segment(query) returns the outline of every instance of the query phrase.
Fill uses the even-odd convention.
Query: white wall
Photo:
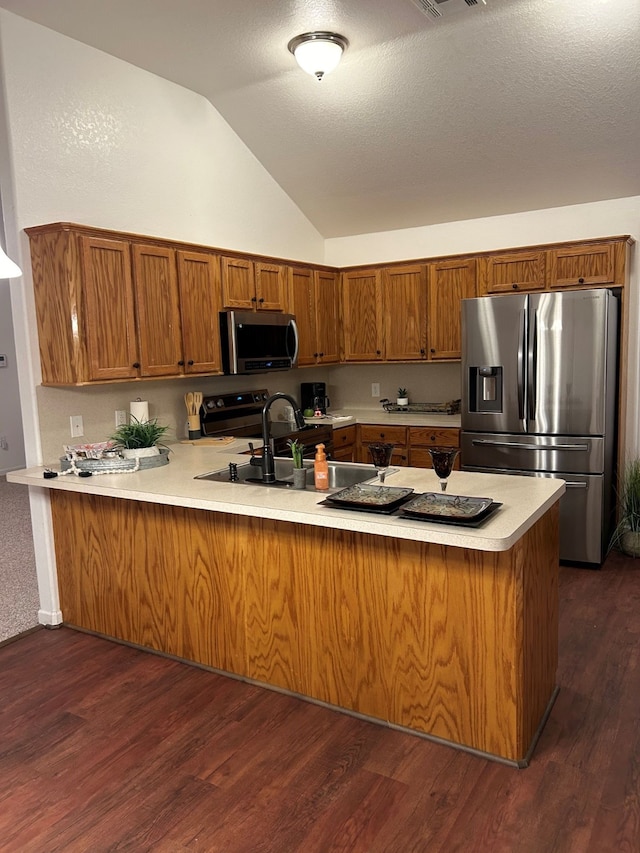
[[[325,262],[331,265],[344,266],[493,250],[528,245],[614,236],[628,234],[636,240],[640,239],[640,196],[594,203],[422,227],[390,232],[329,239],[325,243]],[[640,456],[640,253],[634,245],[631,256],[631,271],[627,305],[629,317],[627,404],[625,447],[627,456]]]
[[[68,221],[314,262],[323,261],[323,239],[207,101],[188,90],[0,9],[0,71],[2,75],[0,105],[0,174],[8,252],[26,272],[20,286],[11,288],[27,465],[39,464],[43,460],[40,429],[47,432],[47,409],[39,410],[36,392],[40,377],[28,243],[22,228],[54,221]],[[41,604],[40,621],[53,624],[60,621],[48,501],[39,490],[30,490]],[[82,403],[91,410],[94,391],[86,390]]]

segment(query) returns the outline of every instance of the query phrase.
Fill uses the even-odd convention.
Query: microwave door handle
[[[292,361],[294,364],[297,363],[298,354],[299,346],[299,338],[297,324],[294,318],[290,322],[293,332],[295,345],[294,350]]]

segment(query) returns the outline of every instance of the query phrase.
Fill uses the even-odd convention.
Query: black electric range
[[[213,395],[204,397],[200,412],[201,427],[203,436],[232,435],[237,438],[260,438],[262,434],[262,409],[270,394],[266,388],[247,392]],[[273,440],[274,456],[292,456],[287,441],[296,439],[304,444],[304,457],[314,457],[316,444],[323,443],[329,456],[333,449],[333,427],[329,424],[310,424],[300,429],[293,423],[270,419],[270,435]]]

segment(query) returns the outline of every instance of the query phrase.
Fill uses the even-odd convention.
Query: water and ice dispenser
[[[469,412],[476,412],[501,413],[503,409],[503,366],[482,366],[469,366]]]

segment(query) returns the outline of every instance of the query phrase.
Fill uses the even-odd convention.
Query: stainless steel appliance
[[[615,453],[618,344],[618,303],[616,293],[605,289],[487,297],[462,301],[462,469],[561,478],[566,481],[566,492],[560,503],[560,559],[571,562],[600,564],[605,554],[612,523],[612,488]]]
[[[267,389],[259,389],[254,391],[204,396],[200,412],[202,436],[232,435],[236,437],[260,438],[262,434],[262,410],[270,395]],[[304,443],[304,457],[313,458],[316,443],[324,443],[329,454],[333,451],[333,427],[329,424],[311,424],[299,429],[294,422],[271,420],[270,429],[275,456],[292,456],[286,440],[296,438]]]
[[[326,383],[322,382],[304,382],[300,384],[301,394],[301,407],[303,410],[309,410],[320,411],[324,416],[330,404],[330,401],[326,394]]]
[[[250,374],[286,370],[297,366],[298,350],[298,332],[294,315],[271,312],[258,312],[227,310],[220,313],[220,326],[223,369],[225,374]]]

